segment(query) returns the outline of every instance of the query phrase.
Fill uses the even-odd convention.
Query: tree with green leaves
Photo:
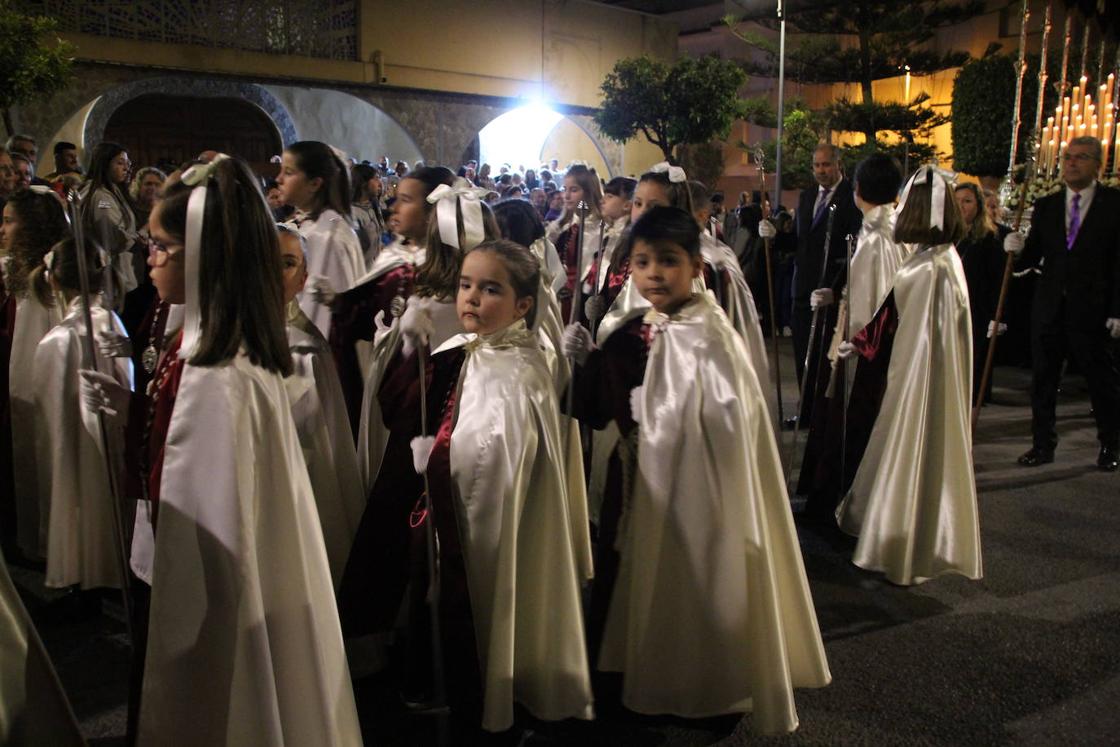
[[[906,74],[921,76],[963,65],[970,58],[966,51],[937,52],[926,47],[938,29],[964,22],[985,10],[983,0],[916,0],[910,3],[893,0],[852,0],[816,8],[808,7],[787,13],[787,26],[800,37],[787,51],[786,69],[791,79],[801,83],[859,83],[863,99],[858,103],[845,98],[835,101],[826,110],[831,130],[863,133],[868,144],[876,142],[879,132],[893,132],[904,140],[928,136],[934,128],[949,120],[926,105],[929,97],[923,93],[906,102],[876,102],[872,83]],[[757,34],[735,30],[743,20],[753,20],[771,28],[777,22],[770,18],[726,18],[727,23],[741,40],[762,53],[761,59],[747,63],[747,72],[777,77],[778,51],[776,43]]]
[[[709,56],[696,58],[683,57],[670,64],[644,56],[619,60],[602,84],[603,102],[593,118],[603,135],[621,144],[640,134],[661,150],[666,160],[675,162],[678,146],[705,143],[717,138],[726,138],[735,120],[742,118],[745,111],[738,92],[748,78],[738,64]]]
[[[45,96],[67,86],[71,77],[73,47],[53,36],[57,28],[57,22],[52,18],[27,15],[17,10],[9,0],[0,0],[0,109],[5,127],[9,135],[15,134],[10,109],[39,96]]]

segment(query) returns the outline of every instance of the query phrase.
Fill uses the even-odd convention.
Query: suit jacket
[[[847,234],[858,236],[862,222],[862,215],[855,204],[851,183],[846,179],[842,179],[833,191],[829,203],[837,206],[832,232],[824,283],[818,284],[824,259],[824,244],[827,231],[828,214],[827,210],[814,222],[814,207],[818,192],[817,185],[803,190],[800,196],[796,218],[798,244],[796,258],[796,277],[794,289],[794,300],[805,304],[812,291],[820,287],[830,287],[838,291],[846,281],[847,262],[846,239]]]
[[[1032,324],[1034,329],[1057,328],[1062,322],[1063,298],[1065,302],[1064,329],[1103,331],[1106,318],[1120,318],[1120,191],[1099,184],[1071,249],[1066,248],[1065,189],[1035,201],[1030,229],[1021,261],[1032,265],[1041,264],[1042,274],[1036,284]]]

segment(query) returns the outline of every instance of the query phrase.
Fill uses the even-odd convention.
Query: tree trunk
[[[15,134],[15,130],[12,121],[10,108],[3,108],[2,113],[2,117],[8,138]]]
[[[864,30],[861,23],[861,30],[859,34],[860,54],[860,81],[863,102],[868,112],[870,119],[865,128],[864,133],[867,143],[875,143],[877,131],[874,120],[874,98],[872,84],[871,57],[870,45],[871,41],[870,33]]]

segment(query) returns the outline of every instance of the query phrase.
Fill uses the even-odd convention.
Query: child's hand
[[[413,296],[408,299],[407,307],[400,320],[404,354],[408,357],[413,351],[428,345],[430,337],[434,332],[434,324],[432,318],[430,299]]]
[[[562,351],[565,356],[575,361],[576,365],[582,365],[586,360],[594,347],[590,332],[581,325],[573,323],[568,325],[564,331],[561,342]]]
[[[117,422],[123,422],[127,415],[131,392],[122,386],[111,376],[92,369],[80,369],[79,395],[83,408],[92,413],[100,413]]]

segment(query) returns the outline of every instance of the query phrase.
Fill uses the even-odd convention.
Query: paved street
[[[1070,377],[1062,394],[1058,418],[1062,441],[1054,464],[1033,470],[1016,467],[1014,458],[1029,446],[1028,374],[1019,370],[999,369],[994,394],[997,404],[985,408],[975,446],[976,476],[980,494],[985,578],[977,583],[947,576],[910,589],[894,586],[849,564],[853,541],[824,530],[800,529],[806,564],[834,679],[828,688],[797,693],[801,727],[793,736],[777,739],[751,739],[749,717],[695,722],[607,713],[591,724],[528,725],[525,744],[628,745],[782,744],[799,745],[852,744],[885,745],[1116,744],[1120,720],[1115,709],[1120,690],[1120,475],[1097,472],[1095,434],[1082,379]],[[44,605],[35,574],[18,572],[16,581],[24,588],[86,732],[95,744],[117,744],[123,731],[125,664],[121,627],[101,617],[80,624],[60,620],[58,610]],[[429,725],[415,717],[405,717],[375,680],[360,682],[357,693],[369,744],[422,744],[428,742]],[[792,400],[793,386],[786,383],[786,398]]]

